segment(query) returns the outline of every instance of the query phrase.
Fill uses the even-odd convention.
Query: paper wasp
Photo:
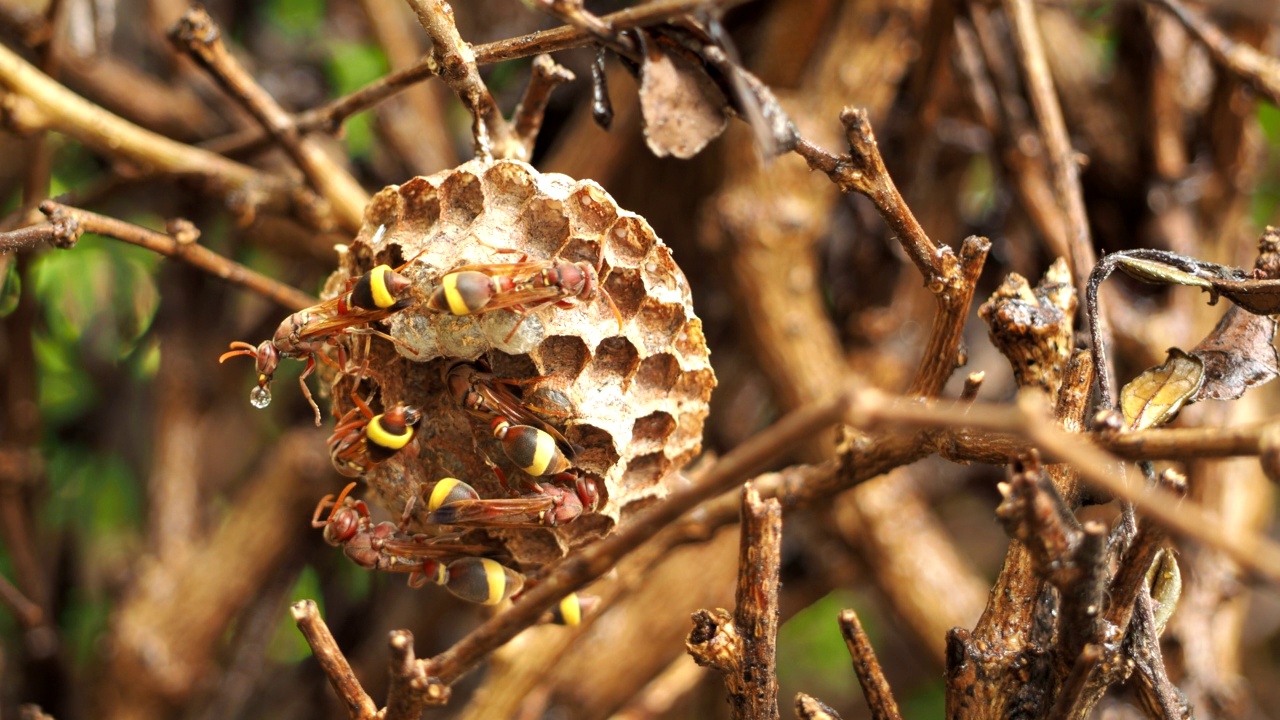
[[[576,520],[595,495],[594,484],[586,498],[579,490],[552,484],[535,484],[533,494],[515,498],[483,499],[472,486],[455,478],[444,478],[434,485],[427,497],[428,516],[427,521],[434,524],[459,526],[554,527]],[[585,487],[590,481],[585,479],[578,486]]]
[[[422,412],[400,402],[376,416],[366,403],[353,393],[350,397],[356,406],[341,417],[327,443],[333,467],[341,474],[350,477],[360,477],[404,448],[412,439],[414,432],[413,427],[422,419]]]
[[[560,475],[571,467],[570,459],[577,450],[559,431],[532,413],[508,388],[519,383],[499,379],[469,363],[459,362],[446,367],[445,380],[453,399],[464,409],[474,416],[489,422],[494,437],[498,439],[509,459],[526,472],[534,476]]]
[[[571,262],[562,259],[546,260],[523,260],[513,263],[477,264],[457,267],[443,276],[438,287],[429,296],[427,304],[431,309],[460,316],[508,308],[522,317],[504,339],[509,342],[526,317],[550,305],[567,308],[592,299],[598,294],[609,304],[621,331],[623,327],[622,317],[616,305],[600,283],[598,267],[586,261]]]
[[[523,576],[493,559],[478,556],[492,552],[487,546],[456,543],[456,535],[434,536],[407,533],[406,526],[416,497],[410,500],[399,524],[388,521],[373,524],[367,505],[349,496],[356,483],[347,485],[337,497],[326,495],[316,507],[311,525],[323,529],[326,542],[341,549],[348,558],[365,569],[407,573],[409,586],[420,587],[428,582],[443,586],[457,597],[471,602],[489,605],[496,604],[519,592],[524,582]],[[319,517],[330,505],[332,510],[324,521]]]
[[[370,328],[358,327],[383,320],[412,303],[411,281],[399,272],[410,263],[412,259],[393,270],[384,263],[349,282],[346,290],[336,297],[292,314],[279,325],[272,339],[264,341],[257,346],[241,341],[231,342],[229,351],[219,357],[219,363],[236,356],[249,356],[256,360],[257,384],[250,394],[251,404],[258,408],[266,408],[272,400],[270,386],[281,358],[305,359],[306,365],[298,381],[304,396],[315,412],[316,426],[321,425],[321,413],[306,383],[306,379],[315,369],[317,357],[331,364],[337,365],[320,351],[340,333],[363,333],[380,335],[398,343],[395,339]]]
[[[473,364],[459,361],[445,367],[445,383],[453,399],[464,409],[477,418],[487,421],[499,416],[506,418],[510,423],[532,426],[550,435],[566,456],[570,458],[579,450],[554,427],[530,411],[521,399],[509,389],[531,381],[503,380]]]

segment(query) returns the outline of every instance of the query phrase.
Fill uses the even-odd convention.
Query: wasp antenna
[[[328,522],[328,518],[324,521],[319,520],[319,516],[334,498],[334,494],[326,494],[317,505],[311,523],[312,527],[317,528],[325,527]],[[334,502],[333,505],[336,509],[338,503]],[[332,511],[329,516],[332,517]]]
[[[344,500],[355,487],[357,483],[353,481],[346,486],[344,488],[334,501],[333,508],[334,508],[326,522],[333,517],[334,513]]]
[[[257,348],[251,344],[241,341],[230,342],[231,350],[222,354],[219,358],[219,364],[230,358],[245,355],[257,357]]]

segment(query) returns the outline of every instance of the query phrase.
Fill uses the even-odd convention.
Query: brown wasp
[[[589,479],[582,478],[579,487],[590,485],[590,493],[552,484],[534,484],[534,493],[514,498],[483,499],[472,486],[455,478],[444,478],[434,485],[427,496],[428,522],[441,525],[462,526],[548,527],[561,525],[577,519],[584,512],[584,506],[593,501],[596,493],[594,486]]]
[[[548,476],[564,474],[571,466],[571,459],[578,450],[559,431],[532,413],[509,389],[521,383],[507,380],[501,380],[469,363],[457,362],[445,368],[445,382],[456,403],[475,417],[489,421],[493,435],[501,442],[504,451],[513,462],[527,473],[534,476]]]
[[[257,346],[241,341],[231,342],[229,351],[220,356],[219,363],[236,356],[249,356],[256,360],[257,384],[250,394],[251,404],[258,408],[266,408],[272,400],[270,386],[281,358],[305,359],[306,365],[298,381],[304,396],[315,412],[316,426],[321,425],[321,413],[306,383],[306,379],[315,369],[317,357],[342,370],[338,365],[321,352],[326,342],[331,342],[340,333],[377,334],[399,344],[397,340],[371,328],[358,327],[383,320],[411,304],[411,281],[400,273],[416,256],[394,270],[384,263],[348,283],[348,288],[336,297],[292,314],[279,325],[272,339],[264,341]]]
[[[406,527],[416,496],[410,500],[399,524],[388,521],[373,523],[367,505],[349,495],[356,482],[347,485],[336,499],[330,494],[321,499],[313,514],[312,527],[323,528],[326,542],[341,549],[348,558],[365,569],[407,573],[409,586],[420,587],[428,582],[441,585],[461,599],[482,604],[496,604],[519,592],[523,584],[523,576],[493,559],[479,556],[492,552],[487,546],[456,543],[456,535],[434,536],[407,533]],[[331,511],[326,520],[319,517],[329,506]]]
[[[508,308],[522,317],[504,339],[508,342],[528,316],[550,305],[567,308],[600,295],[609,305],[621,331],[623,327],[621,313],[599,280],[599,268],[586,261],[570,262],[559,258],[552,260],[528,260],[523,258],[515,263],[480,264],[460,266],[445,274],[426,302],[431,309],[460,316]]]
[[[413,407],[399,402],[381,414],[374,414],[367,403],[354,394],[350,396],[356,407],[346,412],[338,421],[334,431],[327,442],[332,463],[338,472],[349,477],[360,477],[404,448],[413,439],[414,427],[422,418],[422,412]]]

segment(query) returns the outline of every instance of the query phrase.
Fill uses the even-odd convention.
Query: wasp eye
[[[271,402],[272,398],[270,388],[262,386],[257,386],[252,389],[250,395],[250,401],[253,406],[260,409],[266,408]]]

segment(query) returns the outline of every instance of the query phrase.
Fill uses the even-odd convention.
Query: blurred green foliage
[[[805,692],[834,707],[847,705],[858,697],[856,677],[852,670],[851,661],[837,622],[839,613],[845,609],[856,608],[874,642],[879,632],[869,620],[871,616],[865,611],[868,606],[859,595],[850,590],[840,589],[830,593],[792,617],[780,627],[777,642],[777,668],[780,702],[789,702],[797,692]]]
[[[261,5],[263,13],[273,28],[284,34],[292,36],[307,36],[321,31],[326,15],[326,4],[324,0],[269,0]]]
[[[18,272],[16,262],[8,262],[5,268],[4,275],[0,280],[0,318],[7,316],[17,308],[21,292],[21,277]]]
[[[290,613],[286,611],[282,613],[268,646],[267,655],[270,660],[282,664],[293,664],[311,657],[310,647],[299,630]],[[311,599],[316,602],[321,616],[325,616],[325,607],[322,596],[320,578],[314,567],[306,566],[301,571],[295,581],[289,595],[289,605],[305,599]]]
[[[1258,229],[1278,222],[1277,209],[1280,205],[1280,109],[1269,103],[1260,100],[1257,105],[1256,116],[1264,134],[1269,150],[1266,161],[1266,169],[1255,186],[1255,191],[1252,197],[1251,218]]]
[[[80,445],[63,444],[45,452],[50,493],[41,511],[41,527],[54,534],[45,536],[45,542],[54,543],[56,535],[73,541],[78,553],[76,566],[81,577],[73,584],[58,619],[67,646],[77,665],[84,667],[95,657],[97,638],[105,631],[111,608],[111,599],[103,586],[115,571],[134,562],[138,551],[143,512],[140,482],[131,468],[117,455],[84,450]]]
[[[64,425],[92,408],[98,396],[88,371],[95,363],[113,366],[132,361],[135,374],[143,377],[147,368],[154,370],[156,346],[143,341],[158,308],[159,294],[155,279],[160,257],[144,249],[86,234],[74,250],[45,252],[33,261],[30,274],[34,298],[43,313],[43,322],[33,336],[39,376],[39,397],[45,419],[54,426]]]
[[[335,42],[328,45],[329,57],[325,68],[335,95],[344,95],[355,91],[389,72],[389,65],[384,52],[375,45],[364,43]],[[365,158],[372,152],[375,142],[370,112],[363,112],[347,120],[344,126],[344,139],[350,156],[359,159]]]

